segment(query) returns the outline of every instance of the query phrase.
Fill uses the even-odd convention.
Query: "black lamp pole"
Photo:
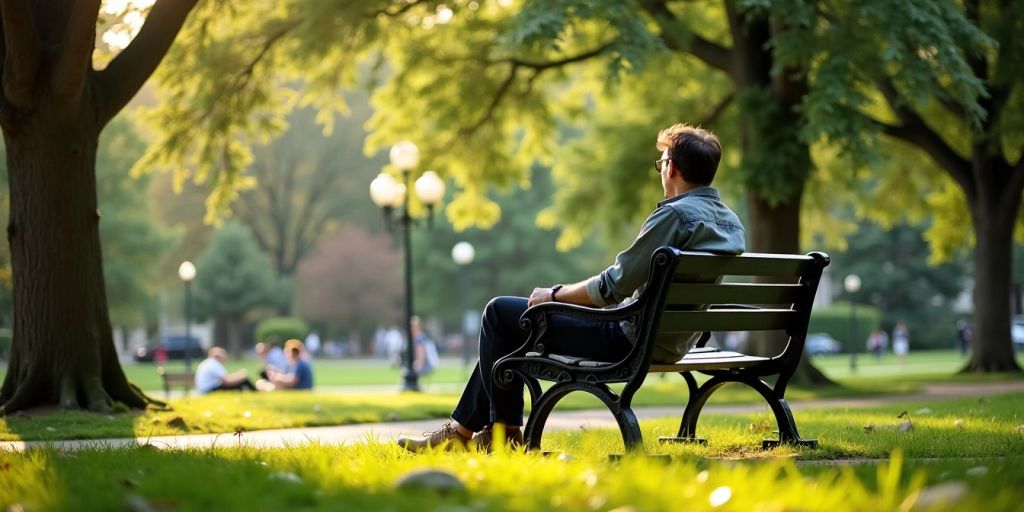
[[[403,384],[403,391],[420,391],[418,376],[414,368],[415,346],[411,324],[413,313],[412,257],[412,246],[411,239],[412,219],[410,215],[410,197],[412,189],[410,185],[410,169],[403,169],[403,181],[406,186],[406,192],[404,199],[403,211],[400,218],[401,226],[404,232],[403,237],[405,248],[405,271],[404,275],[406,300],[405,307],[406,351],[405,361],[406,365]]]
[[[185,290],[184,312],[185,318],[185,354],[184,358],[185,372],[190,374],[191,370],[191,309],[190,286],[191,280],[185,280],[184,284]]]

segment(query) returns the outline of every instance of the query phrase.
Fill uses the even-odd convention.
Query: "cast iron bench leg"
[[[630,408],[621,404],[618,396],[603,384],[592,384],[584,382],[565,382],[557,383],[547,390],[535,403],[524,431],[524,437],[528,448],[532,450],[540,449],[544,426],[553,408],[561,398],[574,391],[585,391],[602,400],[616,419],[627,451],[638,451],[643,449],[643,439],[636,416]]]

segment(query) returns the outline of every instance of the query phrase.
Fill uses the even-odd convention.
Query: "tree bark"
[[[1010,168],[1002,169],[998,160],[991,158],[982,158],[976,155],[974,164],[977,183],[975,196],[968,196],[976,240],[974,264],[975,284],[973,295],[976,328],[972,343],[970,359],[960,372],[1022,372],[1015,358],[1013,343],[1010,336],[1011,314],[1011,290],[1013,229],[1019,213],[1021,193],[1020,188],[1009,183],[1016,180],[999,179],[1010,176]]]
[[[99,127],[87,116],[70,117],[60,107],[48,111],[45,103],[19,130],[4,130],[10,191],[10,220],[8,231],[13,272],[14,324],[11,360],[0,394],[0,411],[7,413],[39,405],[58,404],[63,407],[108,411],[116,401],[130,407],[144,407],[150,400],[128,383],[118,361],[107,309],[99,233],[100,212],[97,207],[95,164]]]

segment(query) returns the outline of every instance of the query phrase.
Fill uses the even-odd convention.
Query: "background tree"
[[[1024,183],[1024,154],[1020,151],[1024,140],[1024,93],[1019,82],[1024,70],[1024,46],[1017,34],[1024,28],[1024,6],[1020,2],[968,0],[955,7],[992,39],[995,44],[983,49],[942,45],[918,47],[920,51],[933,58],[944,52],[961,51],[967,56],[971,73],[967,76],[949,76],[940,82],[944,93],[931,97],[923,96],[914,75],[898,74],[878,80],[878,87],[891,114],[869,116],[883,133],[923,152],[947,176],[927,199],[936,212],[936,221],[928,236],[938,260],[946,259],[958,247],[974,243],[974,314],[976,327],[970,359],[963,370],[976,372],[1019,371],[1010,335],[1010,311],[1006,299],[1012,295],[1013,234],[1016,228],[1019,239],[1024,239],[1020,204]],[[965,83],[984,83],[986,92],[973,111],[950,99],[951,93]]]
[[[216,330],[224,333],[227,349],[236,356],[242,351],[241,327],[245,316],[258,307],[278,305],[280,290],[271,267],[247,228],[234,223],[228,223],[214,233],[210,245],[196,262],[197,273],[193,285],[196,315],[200,318],[212,318],[224,328]]]
[[[101,71],[93,68],[93,52],[100,0],[36,3],[25,0],[0,1],[0,25],[3,35],[0,123],[4,136],[11,202],[7,232],[11,250],[15,315],[11,360],[0,393],[0,414],[46,403],[108,411],[114,401],[133,407],[143,407],[148,399],[126,381],[113,345],[102,266],[96,188],[95,162],[99,133],[145,82],[162,58],[194,4],[194,0],[157,0],[136,39]]]
[[[383,159],[370,160],[361,156],[361,149],[365,135],[360,125],[369,117],[369,107],[365,98],[356,97],[353,103],[353,113],[338,122],[330,137],[325,137],[314,122],[315,112],[310,109],[298,111],[289,118],[289,130],[267,145],[254,148],[254,161],[247,171],[255,180],[255,186],[241,193],[234,207],[234,213],[240,221],[250,228],[259,246],[269,255],[276,274],[286,285],[278,312],[283,315],[289,314],[292,307],[292,284],[297,268],[323,236],[333,232],[343,220],[364,225],[377,224],[374,208],[365,189],[383,164]]]
[[[145,143],[134,129],[132,122],[122,115],[113,120],[101,136],[96,163],[98,200],[105,220],[100,226],[100,238],[104,248],[104,272],[111,322],[115,328],[125,329],[156,324],[158,313],[157,286],[162,256],[176,241],[175,233],[156,222],[153,217],[146,192],[150,181],[148,177],[133,178],[128,174],[131,167],[145,149]]]
[[[965,286],[969,266],[964,258],[935,266],[928,264],[929,247],[924,237],[925,228],[901,223],[885,229],[873,223],[863,221],[859,230],[848,238],[848,249],[844,252],[835,252],[830,274],[841,279],[850,273],[861,276],[863,285],[853,297],[844,291],[839,295],[839,299],[875,306],[882,315],[882,325],[888,332],[900,320],[906,321],[915,347],[951,348],[955,339],[955,316],[951,306]]]
[[[345,336],[355,333],[365,334],[382,324],[400,324],[400,307],[403,291],[400,273],[400,255],[393,247],[392,240],[386,236],[372,234],[355,225],[345,224],[332,235],[322,239],[313,253],[300,264],[297,277],[296,298],[296,309],[304,317],[329,327],[332,333]]]

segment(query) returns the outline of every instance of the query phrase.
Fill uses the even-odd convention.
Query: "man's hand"
[[[529,298],[528,305],[530,307],[543,303],[552,301],[552,288],[534,288],[534,289]]]

